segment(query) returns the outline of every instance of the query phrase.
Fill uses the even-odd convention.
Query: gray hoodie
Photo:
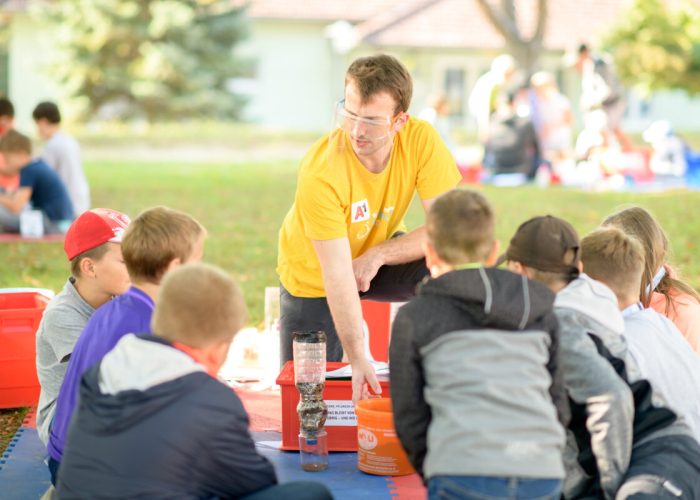
[[[414,467],[426,479],[440,475],[525,477],[538,479],[563,478],[564,472],[561,455],[564,444],[564,432],[556,417],[566,420],[568,405],[558,379],[557,323],[551,311],[554,296],[545,286],[507,271],[481,268],[450,272],[423,285],[414,299],[399,310],[393,326],[390,354],[391,393],[397,433]]]

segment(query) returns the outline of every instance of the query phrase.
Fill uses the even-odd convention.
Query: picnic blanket
[[[274,464],[280,482],[300,480],[310,480],[324,483],[338,500],[351,499],[386,499],[415,500],[426,498],[426,493],[419,477],[415,474],[398,478],[368,475],[357,470],[357,453],[330,453],[329,468],[321,472],[305,472],[300,467],[298,453],[278,450],[281,439],[281,404],[279,391],[254,392],[241,389],[236,390],[250,416],[251,432],[260,453],[267,457]],[[35,420],[35,409],[33,409],[18,430],[7,449],[0,458],[0,497],[4,500],[18,500],[39,499],[50,485],[49,473],[45,463],[46,451],[37,434]]]

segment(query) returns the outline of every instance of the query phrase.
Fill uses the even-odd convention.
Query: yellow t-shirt
[[[293,295],[299,297],[325,297],[320,264],[311,240],[327,240],[345,237],[349,239],[353,260],[368,249],[389,239],[396,231],[405,229],[403,219],[416,190],[422,200],[434,198],[455,187],[460,178],[454,159],[434,128],[424,121],[411,117],[396,137],[387,167],[379,174],[371,173],[359,162],[346,135],[338,131],[325,136],[315,143],[302,161],[294,203],[285,218],[279,236],[278,272],[282,285]]]

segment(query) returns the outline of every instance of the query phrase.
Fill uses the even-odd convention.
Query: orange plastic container
[[[0,408],[10,408],[34,405],[38,402],[40,388],[36,371],[36,343],[35,336],[45,308],[50,299],[50,295],[40,290],[21,289],[17,290],[0,290]]]
[[[375,475],[398,476],[411,474],[415,472],[395,432],[391,402],[390,398],[375,398],[357,402],[356,410],[358,427],[358,469],[364,472]]]
[[[325,426],[328,436],[327,442],[329,451],[357,451],[358,447],[357,438],[357,421],[352,400],[351,380],[326,380],[323,397],[328,407],[328,415]],[[282,420],[282,441],[281,450],[299,450],[299,421],[296,409],[299,399],[299,394],[294,383],[294,366],[292,361],[287,361],[275,382],[281,387]],[[380,381],[383,396],[389,396],[389,381]],[[329,362],[326,370],[334,370],[346,365],[347,363]]]

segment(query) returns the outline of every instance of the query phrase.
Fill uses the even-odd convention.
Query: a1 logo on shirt
[[[351,209],[351,222],[353,223],[366,221],[370,219],[370,213],[367,198],[353,203]]]

